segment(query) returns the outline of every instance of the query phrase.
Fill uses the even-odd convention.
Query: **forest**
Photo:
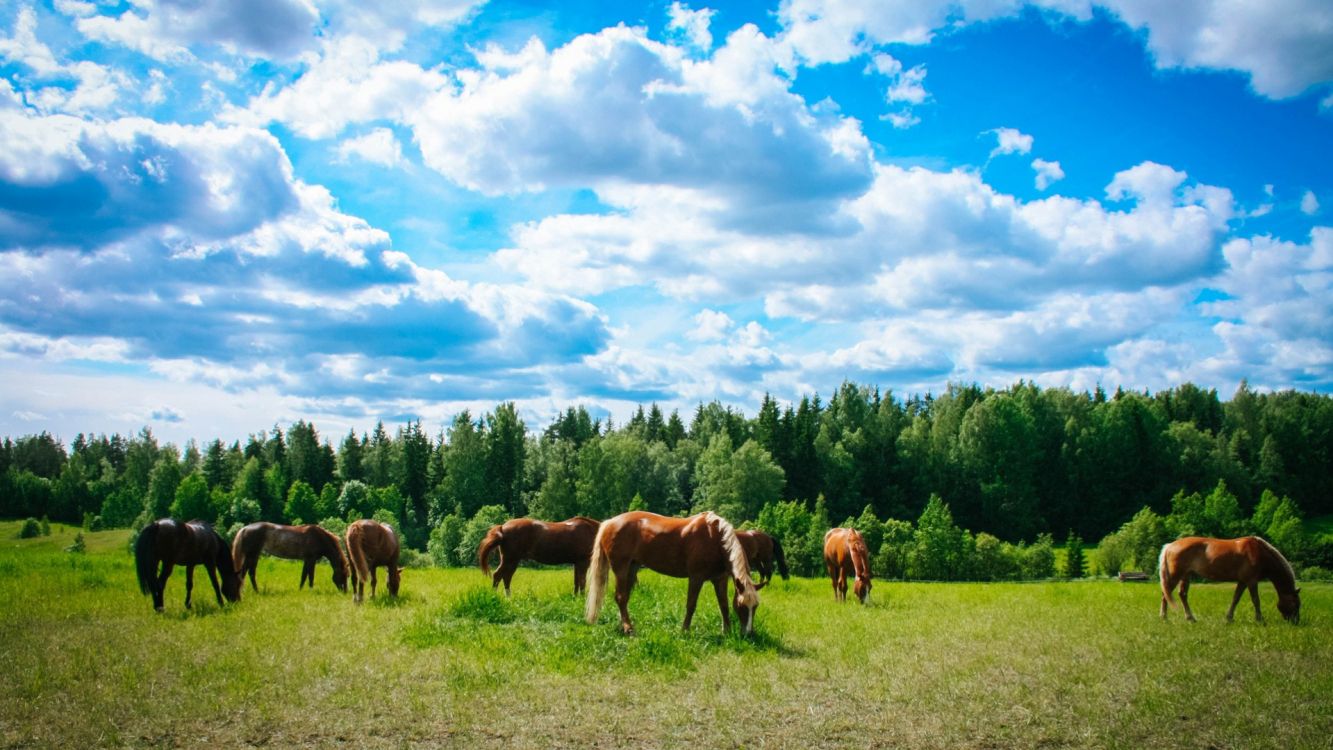
[[[441,564],[474,564],[475,540],[489,523],[521,515],[557,521],[577,514],[603,519],[632,508],[676,515],[711,508],[738,525],[759,526],[785,541],[798,572],[813,573],[818,565],[816,542],[830,525],[851,524],[868,531],[880,575],[933,579],[1041,576],[1051,543],[1101,540],[1103,567],[1152,567],[1154,546],[1181,533],[1286,535],[1295,562],[1333,567],[1333,542],[1302,532],[1302,520],[1333,514],[1333,398],[1308,391],[1258,392],[1243,382],[1229,400],[1189,383],[1162,392],[1078,392],[1021,382],[1002,390],[955,383],[938,395],[899,397],[874,387],[845,381],[826,402],[817,393],[787,405],[766,396],[754,417],[716,402],[701,404],[687,419],[651,404],[622,424],[593,418],[584,406],[570,406],[541,431],[530,430],[511,402],[484,414],[460,413],[433,435],[418,421],[330,438],[305,421],[261,430],[243,441],[162,445],[146,427],[135,436],[78,434],[69,445],[47,432],[0,440],[0,518],[40,518],[92,528],[137,527],[163,516],[209,519],[224,532],[256,520],[340,526],[359,516],[391,518],[409,547]],[[931,539],[936,560],[912,556]]]

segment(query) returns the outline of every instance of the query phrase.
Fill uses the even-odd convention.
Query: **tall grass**
[[[826,580],[776,581],[762,592],[755,639],[723,634],[710,586],[704,589],[691,633],[681,633],[685,582],[643,572],[630,604],[638,636],[621,637],[611,596],[597,625],[584,624],[569,570],[519,570],[510,600],[495,594],[477,570],[411,570],[404,573],[402,598],[355,605],[330,584],[328,567],[320,564],[316,588],[298,591],[299,564],[265,558],[258,568],[259,594],[246,589],[241,603],[218,609],[203,571],[197,571],[194,611],[185,611],[183,570],[172,575],[161,616],[138,590],[123,532],[85,533],[87,553],[67,554],[75,529],[53,529],[53,536],[19,541],[15,523],[0,528],[0,746],[289,745],[663,746],[830,747],[1327,747],[1333,725],[1333,585],[1304,584],[1303,625],[1293,627],[1277,619],[1271,587],[1264,585],[1263,602],[1271,623],[1258,626],[1244,601],[1232,626],[1222,622],[1232,587],[1199,584],[1190,591],[1199,624],[1186,624],[1178,609],[1164,625],[1158,618],[1155,586],[1101,581],[1037,584],[903,584],[877,581],[870,605],[836,604]]]

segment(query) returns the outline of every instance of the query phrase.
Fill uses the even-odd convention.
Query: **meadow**
[[[756,637],[723,636],[712,596],[705,590],[692,633],[680,632],[685,582],[644,572],[630,604],[638,635],[621,637],[610,597],[597,625],[585,625],[568,570],[521,569],[510,600],[495,595],[478,569],[412,569],[403,575],[403,596],[355,605],[331,585],[329,567],[319,565],[316,589],[298,591],[299,564],[266,558],[258,570],[259,594],[246,588],[242,602],[219,609],[202,569],[197,570],[194,611],[185,611],[183,570],[169,580],[163,615],[138,591],[125,531],[85,533],[86,553],[66,553],[76,530],[57,526],[51,536],[19,541],[17,523],[0,523],[0,746],[182,746],[757,747],[1111,747],[1328,748],[1333,725],[1333,585],[1303,584],[1303,622],[1295,627],[1278,619],[1271,585],[1261,589],[1268,624],[1256,624],[1247,600],[1230,626],[1223,620],[1231,585],[1195,585],[1190,598],[1201,622],[1187,625],[1178,609],[1165,625],[1158,618],[1156,585],[1093,581],[998,584],[876,583],[869,606],[835,604],[826,580],[777,580],[762,592]]]

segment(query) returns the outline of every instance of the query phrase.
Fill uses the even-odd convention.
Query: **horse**
[[[784,581],[789,579],[789,571],[781,543],[775,538],[762,531],[756,530],[737,530],[736,535],[745,551],[751,570],[759,573],[761,584],[766,585],[771,579],[775,560],[779,574]]]
[[[352,563],[352,580],[355,602],[359,603],[363,601],[366,578],[370,578],[372,599],[375,595],[377,584],[376,567],[385,566],[388,574],[387,586],[390,596],[397,597],[402,569],[398,567],[399,543],[395,531],[388,525],[374,520],[362,519],[354,522],[346,529],[346,541],[348,553]]]
[[[1163,620],[1167,619],[1168,605],[1174,606],[1172,591],[1179,585],[1179,597],[1188,621],[1196,621],[1187,599],[1191,573],[1215,581],[1234,581],[1238,583],[1225,619],[1230,623],[1242,594],[1248,588],[1254,608],[1256,621],[1262,622],[1258,589],[1259,581],[1267,579],[1272,583],[1278,595],[1277,607],[1284,619],[1294,623],[1299,623],[1300,597],[1292,567],[1277,549],[1261,538],[1251,536],[1234,539],[1221,539],[1198,537],[1186,537],[1164,545],[1159,556],[1159,572],[1162,590],[1160,615]]]
[[[519,563],[526,558],[542,564],[574,564],[574,591],[576,595],[585,589],[586,573],[589,565],[593,541],[600,523],[587,517],[577,516],[563,522],[551,523],[525,518],[513,519],[503,524],[492,526],[479,546],[478,556],[482,573],[491,576],[494,589],[503,581],[506,596],[510,596],[510,583]],[[498,548],[501,561],[493,576],[489,568],[489,553]]]
[[[616,600],[620,613],[622,632],[627,635],[634,633],[627,606],[640,567],[645,567],[666,575],[689,579],[683,630],[689,630],[703,582],[712,581],[721,614],[724,633],[731,630],[726,598],[727,578],[734,580],[736,590],[733,605],[747,635],[753,633],[754,615],[759,603],[758,588],[751,579],[745,552],[730,523],[710,511],[686,518],[667,517],[643,511],[631,511],[607,520],[600,525],[593,543],[585,617],[589,625],[596,621],[603,601],[609,570],[616,574]]]
[[[175,565],[186,565],[186,590],[185,605],[187,609],[192,607],[193,572],[196,565],[204,564],[215,592],[219,607],[223,606],[223,597],[232,602],[240,601],[241,594],[241,577],[234,568],[230,551],[226,543],[209,524],[197,520],[184,523],[169,518],[152,522],[141,531],[135,543],[135,554],[138,579],[142,593],[152,595],[155,611],[163,613],[165,584]],[[219,571],[222,577],[221,586],[218,579]]]
[[[303,588],[307,580],[313,589],[316,562],[321,558],[327,559],[333,569],[333,583],[342,593],[347,591],[348,564],[337,536],[315,524],[288,526],[258,521],[243,527],[233,541],[232,552],[238,574],[243,578],[248,574],[253,590],[258,591],[255,576],[260,555],[263,551],[280,558],[302,560],[303,567],[298,588]]]
[[[869,562],[869,553],[862,537],[856,529],[834,528],[825,533],[824,555],[825,565],[831,577],[836,601],[845,601],[846,597],[848,573],[855,576],[854,592],[861,604],[866,604],[872,585],[872,575]]]

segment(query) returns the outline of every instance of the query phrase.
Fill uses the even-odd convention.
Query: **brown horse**
[[[607,520],[600,525],[593,544],[585,617],[590,624],[596,621],[603,601],[609,570],[616,574],[616,600],[620,612],[622,633],[633,633],[627,605],[640,568],[645,567],[666,575],[689,579],[683,629],[689,629],[703,583],[710,580],[713,584],[722,618],[724,633],[731,628],[726,598],[727,578],[734,580],[736,591],[733,603],[746,634],[753,633],[754,614],[759,602],[758,588],[751,579],[744,551],[730,523],[710,511],[687,518],[668,517],[642,511],[631,511]]]
[[[303,588],[308,580],[313,589],[316,563],[320,558],[327,559],[333,570],[333,583],[342,592],[347,591],[348,565],[338,538],[332,533],[316,525],[287,526],[265,522],[257,522],[245,526],[237,533],[232,546],[232,553],[238,573],[244,578],[248,574],[253,589],[257,591],[256,570],[261,553],[266,552],[279,558],[303,560],[303,567],[298,588]]]
[[[1230,623],[1243,592],[1248,588],[1255,611],[1256,621],[1262,622],[1258,590],[1259,580],[1270,580],[1278,594],[1278,610],[1287,621],[1298,622],[1301,603],[1294,573],[1288,561],[1269,542],[1257,537],[1246,537],[1235,539],[1220,539],[1197,537],[1186,537],[1164,545],[1159,558],[1159,572],[1162,590],[1160,613],[1163,620],[1167,619],[1168,604],[1173,605],[1172,592],[1179,585],[1179,597],[1188,621],[1196,621],[1188,602],[1189,575],[1194,574],[1215,581],[1236,581],[1237,585],[1225,619]]]
[[[223,596],[232,603],[240,600],[241,578],[233,566],[231,555],[226,543],[209,524],[199,521],[182,523],[172,519],[162,519],[150,524],[141,531],[135,544],[136,566],[141,592],[152,595],[155,611],[164,611],[164,592],[165,584],[175,565],[186,565],[186,588],[185,607],[191,608],[194,566],[205,565],[219,605],[223,606]],[[221,586],[218,579],[219,571],[222,578]]]
[[[500,563],[492,578],[494,589],[503,581],[506,597],[510,594],[511,580],[520,562],[526,558],[542,564],[574,564],[574,594],[583,591],[594,538],[599,525],[597,521],[579,516],[562,522],[549,523],[526,518],[513,519],[503,524],[491,527],[480,545],[478,554],[480,566],[484,574],[491,575],[488,559],[492,550],[499,549]]]
[[[827,570],[831,577],[836,601],[845,601],[847,589],[847,578],[850,573],[855,579],[854,592],[861,604],[866,604],[872,584],[872,575],[870,567],[868,550],[859,532],[854,529],[834,528],[825,533],[824,558]]]
[[[370,579],[372,599],[375,595],[377,583],[376,567],[385,566],[388,574],[387,587],[390,595],[397,597],[402,569],[398,567],[399,543],[395,531],[388,525],[374,520],[362,519],[351,524],[346,531],[346,540],[348,552],[352,565],[352,580],[355,602],[359,603],[363,600],[366,578]]]
[[[783,549],[779,541],[765,532],[757,530],[737,530],[736,535],[746,553],[748,563],[752,570],[759,573],[761,585],[765,585],[771,580],[775,560],[779,574],[784,581],[789,579],[789,573]]]

